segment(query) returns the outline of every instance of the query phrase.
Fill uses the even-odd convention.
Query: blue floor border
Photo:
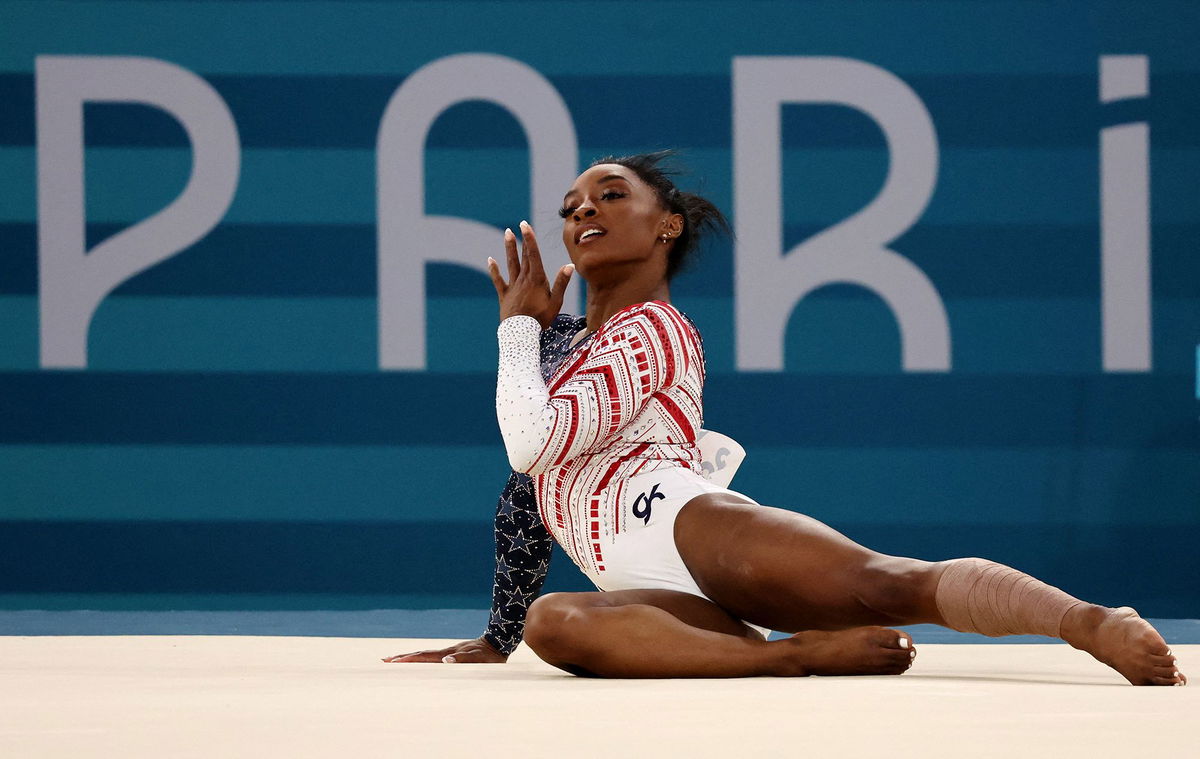
[[[486,609],[383,609],[379,610],[224,611],[0,610],[0,636],[211,635],[401,638],[474,638],[484,630],[488,616]],[[1055,639],[1032,635],[993,638],[948,630],[934,625],[914,625],[904,627],[917,643],[935,644],[988,643],[1054,643]],[[1150,619],[1169,644],[1200,644],[1200,619]]]

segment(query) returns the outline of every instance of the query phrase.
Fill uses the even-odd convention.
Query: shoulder
[[[630,330],[647,331],[665,341],[689,343],[699,342],[699,333],[692,321],[672,304],[662,301],[649,301],[632,305],[614,314],[604,326],[604,331],[613,333]]]
[[[545,349],[571,339],[586,325],[586,317],[567,314],[558,314],[548,327],[542,331],[540,336],[541,346]]]
[[[586,323],[586,318],[582,316],[560,313],[554,319],[544,332],[555,334],[569,334],[573,335],[581,329]]]

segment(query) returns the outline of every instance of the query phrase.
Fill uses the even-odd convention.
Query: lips
[[[598,238],[606,234],[606,230],[600,225],[595,223],[589,223],[579,228],[575,234],[575,243],[579,245]]]

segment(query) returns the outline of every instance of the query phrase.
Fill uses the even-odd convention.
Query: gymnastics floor
[[[1016,757],[1200,756],[1200,687],[1134,688],[1086,655],[1062,644],[926,643],[933,633],[913,631],[919,653],[913,669],[899,677],[636,681],[579,679],[545,665],[523,646],[506,665],[385,665],[380,658],[462,639],[272,635],[48,635],[0,634],[0,756],[9,757],[705,757],[727,756]],[[1175,634],[1164,632],[1184,669],[1200,686],[1200,622],[1183,621]]]

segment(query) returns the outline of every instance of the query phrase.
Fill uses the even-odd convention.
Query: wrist
[[[490,650],[494,652],[499,657],[506,659],[511,655],[511,651],[505,652],[504,648],[496,638],[489,632],[485,632],[478,640]],[[516,645],[512,646],[515,650]],[[517,644],[520,644],[518,639]]]
[[[541,322],[535,317],[525,314],[514,314],[506,317],[501,320],[498,330],[503,334],[506,333],[510,334],[536,330],[539,334],[543,328]]]

